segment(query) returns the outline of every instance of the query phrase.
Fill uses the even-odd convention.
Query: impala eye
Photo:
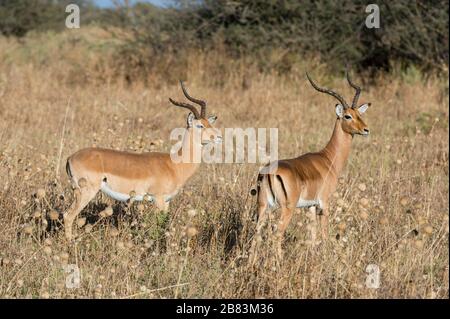
[[[197,124],[196,127],[199,128],[203,128],[205,127],[201,124]]]
[[[344,118],[347,120],[351,120],[352,118],[352,116],[347,114],[343,116],[345,117]]]

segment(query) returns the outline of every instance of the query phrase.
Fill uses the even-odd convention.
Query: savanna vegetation
[[[176,2],[168,9],[143,4],[101,10],[81,0],[81,29],[64,29],[64,2],[34,0],[34,6],[24,6],[25,1],[0,1],[0,194],[0,296],[4,298],[233,298],[237,297],[314,298],[449,298],[449,200],[448,3],[441,1],[401,1],[380,3],[381,29],[365,29],[365,4],[359,1],[344,1],[338,6],[326,1],[233,1]],[[218,115],[217,127],[277,127],[279,131],[279,157],[288,158],[323,147],[331,135],[335,117],[333,99],[313,90],[303,75],[306,68],[322,86],[332,87],[348,98],[354,93],[342,77],[346,62],[352,66],[353,79],[364,87],[360,100],[373,103],[364,117],[372,132],[369,138],[355,137],[347,165],[330,205],[330,240],[313,245],[310,237],[316,226],[308,210],[299,208],[291,223],[283,246],[286,258],[280,263],[276,258],[271,227],[266,228],[255,268],[248,265],[248,250],[254,234],[256,201],[248,192],[254,186],[259,164],[204,164],[173,201],[169,213],[158,212],[150,203],[119,204],[100,193],[76,221],[77,240],[69,245],[64,237],[62,214],[74,200],[65,170],[65,159],[76,150],[91,145],[138,152],[171,150],[170,131],[185,124],[187,112],[169,105],[168,97],[182,99],[177,80],[184,79],[193,95],[207,99],[210,113]],[[67,289],[65,265],[76,264],[81,272],[80,288]],[[378,265],[382,278],[379,289],[367,288],[367,265]],[[270,216],[270,224],[277,223],[277,210]]]

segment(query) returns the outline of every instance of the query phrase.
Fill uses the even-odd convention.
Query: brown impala
[[[72,237],[72,225],[74,220],[84,207],[95,197],[99,190],[116,200],[123,201],[133,200],[138,201],[145,199],[153,201],[160,210],[167,210],[170,201],[198,168],[200,164],[191,160],[180,162],[173,161],[170,153],[153,152],[138,154],[98,148],[87,148],[79,151],[70,156],[67,161],[66,169],[75,189],[75,200],[69,209],[64,214],[65,234],[69,241]],[[216,121],[216,116],[206,117],[206,102],[192,97],[188,94],[182,82],[180,82],[185,97],[192,102],[201,106],[200,113],[193,105],[169,99],[172,104],[185,108],[191,111],[187,118],[187,126],[178,155],[188,151],[191,159],[195,148],[211,143],[220,143],[222,139],[220,132],[211,126]],[[194,138],[194,131],[200,132],[198,139]]]
[[[317,91],[331,95],[339,101],[335,108],[337,117],[331,138],[326,146],[319,152],[304,154],[296,158],[278,161],[276,169],[269,174],[259,174],[257,190],[258,196],[258,214],[257,235],[259,235],[267,217],[266,210],[277,206],[281,207],[281,218],[277,230],[279,237],[278,252],[281,256],[281,241],[284,233],[290,221],[295,208],[317,206],[318,210],[323,240],[328,237],[328,203],[330,195],[335,191],[338,178],[342,171],[349,155],[352,140],[354,135],[369,135],[369,129],[360,116],[368,109],[371,103],[366,103],[359,106],[357,104],[361,88],[352,83],[347,72],[347,82],[356,90],[351,107],[346,102],[339,94],[328,89],[318,87],[306,72],[307,79]],[[256,239],[251,251],[255,251]]]

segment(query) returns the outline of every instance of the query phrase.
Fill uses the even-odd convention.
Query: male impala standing
[[[259,173],[257,190],[258,194],[258,216],[257,233],[258,235],[265,222],[267,215],[266,210],[277,206],[281,207],[281,218],[277,230],[279,237],[278,252],[281,256],[281,243],[283,235],[291,219],[295,207],[308,207],[315,206],[319,208],[319,216],[323,240],[328,237],[328,202],[330,195],[335,191],[338,178],[344,167],[348,157],[352,140],[355,134],[365,136],[369,135],[369,130],[361,116],[371,104],[367,103],[357,106],[358,99],[361,91],[359,87],[352,83],[347,72],[347,81],[356,91],[350,107],[340,95],[328,89],[318,87],[306,73],[308,80],[317,91],[331,95],[339,101],[335,108],[337,117],[331,138],[326,146],[320,152],[308,153],[292,159],[279,160],[275,169],[268,174]],[[252,255],[256,245],[256,239],[252,247]]]
[[[67,161],[66,169],[75,189],[75,201],[64,214],[65,234],[68,239],[72,239],[72,225],[74,220],[81,211],[95,196],[99,190],[116,200],[123,201],[131,200],[139,201],[146,198],[154,202],[159,209],[167,210],[170,201],[185,183],[195,172],[201,164],[191,160],[194,156],[193,152],[199,147],[211,143],[220,143],[222,139],[220,132],[212,127],[217,117],[213,115],[206,119],[206,102],[191,97],[187,92],[182,82],[180,82],[183,92],[187,99],[201,106],[200,114],[193,105],[169,99],[171,103],[177,106],[189,109],[191,113],[187,116],[187,128],[184,134],[181,150],[177,153],[185,158],[184,152],[188,152],[188,160],[179,163],[172,160],[170,153],[153,152],[138,154],[99,148],[88,148],[80,150],[69,157]],[[201,130],[198,138],[193,137]]]

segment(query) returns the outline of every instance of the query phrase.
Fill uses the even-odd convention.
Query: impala
[[[266,210],[278,206],[281,210],[280,220],[277,229],[279,240],[278,253],[281,254],[281,243],[283,235],[292,217],[295,208],[310,207],[315,206],[320,220],[322,239],[326,239],[328,235],[328,203],[330,196],[336,189],[338,178],[344,167],[349,155],[352,140],[355,135],[369,136],[369,129],[360,116],[369,108],[370,103],[365,103],[359,106],[357,104],[361,89],[352,82],[347,72],[347,80],[351,87],[356,91],[350,107],[342,96],[331,90],[318,87],[306,72],[307,78],[315,90],[328,94],[337,99],[340,103],[335,105],[336,119],[332,135],[328,143],[321,151],[313,153],[307,153],[293,159],[279,160],[275,169],[268,174],[259,172],[257,188],[252,193],[258,196],[258,221],[256,231],[258,236],[267,218]],[[255,241],[251,250],[255,250]]]
[[[75,200],[69,209],[64,214],[65,234],[69,241],[72,237],[72,229],[73,221],[85,206],[101,191],[113,199],[121,201],[140,201],[144,199],[151,201],[161,210],[168,210],[170,201],[199,167],[200,163],[189,161],[177,162],[173,161],[170,153],[151,152],[138,154],[99,148],[86,148],[75,153],[67,159],[66,170],[75,190]],[[195,149],[211,143],[220,143],[222,139],[219,131],[211,126],[218,117],[214,116],[206,117],[206,102],[192,97],[187,92],[182,82],[180,81],[182,90],[186,98],[193,103],[200,105],[200,112],[191,104],[169,100],[173,104],[191,111],[187,117],[187,127],[184,134],[179,154],[186,152],[191,159]],[[194,131],[199,134],[200,138],[194,138]]]

